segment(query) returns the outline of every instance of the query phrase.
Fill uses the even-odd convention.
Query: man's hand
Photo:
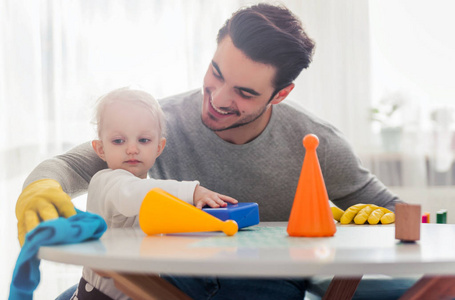
[[[385,208],[377,206],[373,204],[357,204],[350,207],[345,211],[342,210],[337,207],[331,207],[332,212],[334,219],[338,221],[342,224],[350,224],[353,219],[355,224],[364,224],[367,220],[369,224],[375,225],[380,222],[383,224],[389,224],[395,222],[395,214],[391,211]]]
[[[213,208],[226,207],[228,202],[232,204],[237,204],[238,202],[237,200],[231,197],[220,194],[207,189],[199,185],[198,185],[195,190],[194,194],[193,203],[197,208],[201,209],[207,205]]]
[[[34,182],[27,186],[22,192],[17,200],[16,209],[16,214],[18,222],[18,236],[21,247],[24,243],[26,233],[35,228],[40,222],[57,218],[60,216],[67,218],[76,214],[76,212],[71,200],[70,196],[65,193],[57,181],[50,179],[43,179]]]

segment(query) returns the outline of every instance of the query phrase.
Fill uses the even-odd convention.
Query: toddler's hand
[[[200,209],[207,205],[213,208],[226,207],[228,202],[232,204],[237,204],[238,202],[237,200],[231,197],[214,192],[203,187],[198,185],[195,190],[193,200],[194,206]]]

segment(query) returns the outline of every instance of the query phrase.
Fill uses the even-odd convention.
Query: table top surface
[[[338,225],[334,236],[321,238],[289,237],[286,231],[287,222],[270,222],[243,229],[233,236],[229,237],[220,232],[211,232],[147,236],[138,228],[110,229],[98,240],[77,244],[41,247],[38,254],[39,258],[52,261],[87,266],[95,269],[139,273],[165,273],[177,275],[200,275],[274,277],[329,275],[356,275],[371,274],[399,275],[440,274],[455,274],[455,224],[421,224],[421,240],[415,243],[403,243],[395,239],[395,225]]]

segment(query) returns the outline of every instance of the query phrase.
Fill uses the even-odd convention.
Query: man
[[[359,161],[339,131],[330,125],[305,111],[282,103],[294,87],[294,81],[303,69],[308,67],[312,58],[314,44],[304,31],[299,20],[287,8],[265,4],[260,4],[236,11],[220,30],[217,39],[218,46],[205,76],[202,91],[197,90],[165,99],[161,103],[167,119],[168,134],[167,139],[168,147],[157,160],[149,175],[154,178],[170,178],[180,180],[199,180],[203,186],[244,202],[255,202],[259,204],[261,221],[288,221],[305,152],[302,143],[303,136],[310,133],[316,134],[320,141],[317,151],[329,197],[333,203],[343,209],[358,203],[372,203],[393,210],[399,199],[390,193],[380,181],[361,166]],[[26,180],[25,188],[18,201],[17,207],[19,238],[23,241],[23,234],[40,221],[35,212],[43,219],[60,215],[67,216],[73,213],[69,198],[63,191],[71,195],[86,191],[91,176],[107,166],[95,155],[88,142],[65,154],[44,162],[37,167]],[[196,299],[230,299],[249,298],[272,299],[303,299],[307,285],[306,279],[273,280],[251,279],[166,277],[169,281]],[[44,189],[42,178],[52,178],[60,184],[64,191]]]

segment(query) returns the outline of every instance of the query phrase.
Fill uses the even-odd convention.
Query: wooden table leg
[[[107,276],[113,278],[114,281],[117,288],[131,298],[137,300],[191,300],[190,297],[165,280],[156,275],[142,274],[136,274],[120,273],[109,271],[102,271],[103,276]]]
[[[455,298],[455,276],[424,276],[418,281],[407,291],[400,298],[400,300],[440,300],[451,299]]]
[[[341,277],[335,276],[332,280],[322,300],[350,300],[353,296],[362,277]]]

